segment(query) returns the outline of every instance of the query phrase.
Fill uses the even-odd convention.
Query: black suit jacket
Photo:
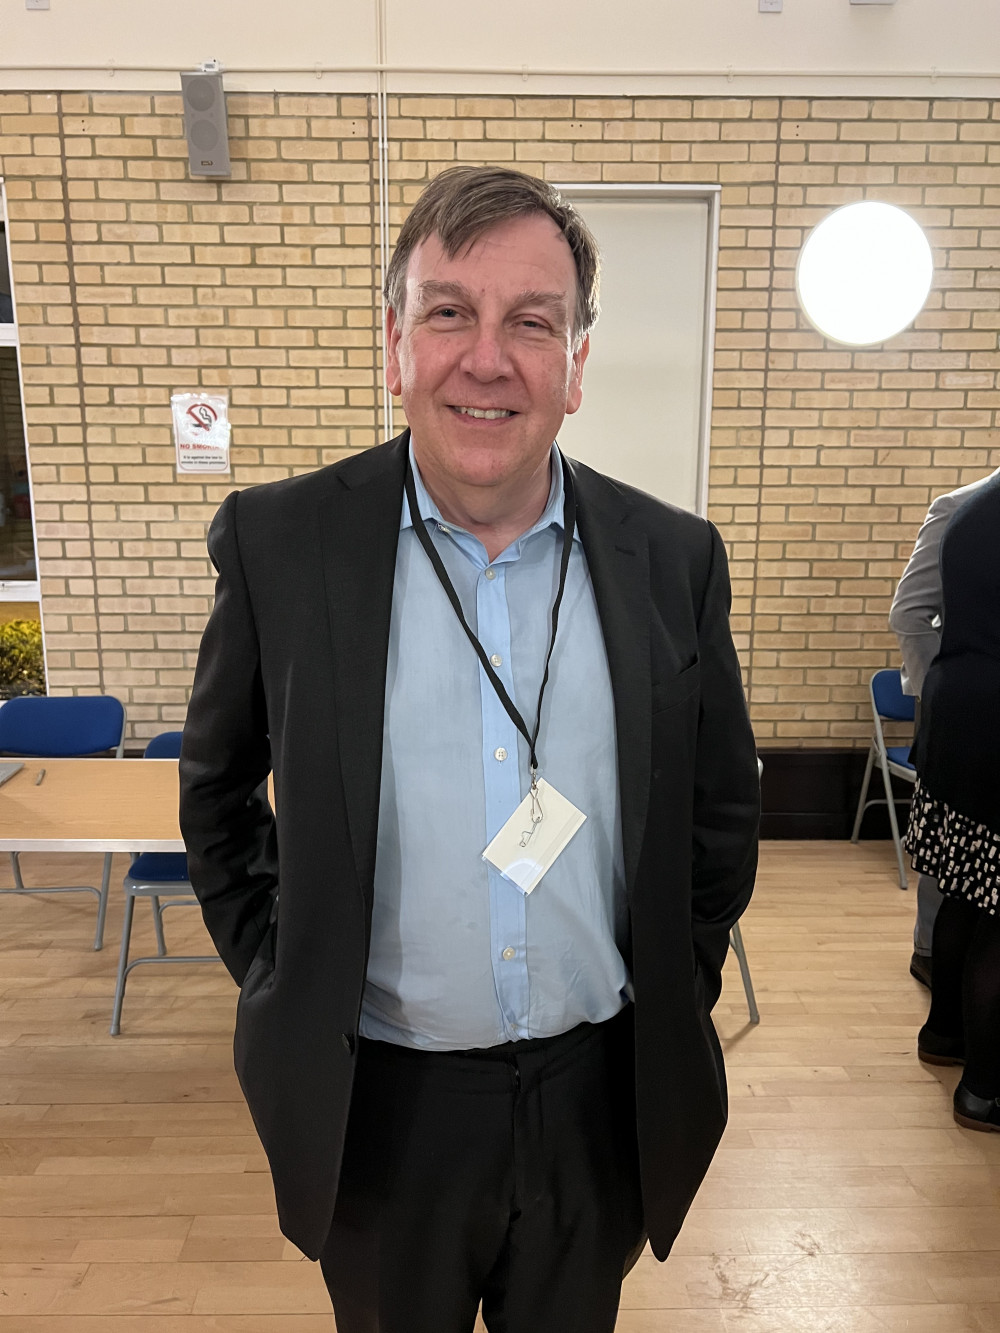
[[[181,755],[181,821],[192,880],[217,949],[240,987],[235,1040],[236,1069],[270,1163],[282,1229],[308,1256],[318,1256],[331,1224],[350,1098],[372,909],[390,609],[408,436],[315,473],[229,495],[212,524],[208,547],[219,573],[215,606],[203,639]],[[607,649],[615,703],[625,875],[629,898],[636,1029],[636,1091],[645,1217],[654,1252],[665,1258],[713,1155],[726,1121],[725,1074],[709,1012],[719,993],[730,928],[749,901],[755,871],[759,794],[755,751],[728,622],[729,584],[723,545],[711,524],[571,462],[579,520]],[[266,779],[273,769],[276,818],[267,802]]]

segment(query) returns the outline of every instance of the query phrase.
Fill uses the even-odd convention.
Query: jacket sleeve
[[[240,497],[235,491],[226,499],[212,523],[208,540],[209,552],[218,574],[215,605],[203,636],[184,732],[180,762],[180,823],[187,850],[189,877],[200,902],[207,929],[233,978],[241,983],[269,927],[277,890],[277,861],[274,817],[266,794],[270,765],[268,727],[255,620],[240,554],[237,517]]]
[[[692,929],[695,955],[701,968],[709,1007],[715,1004],[721,988],[721,973],[729,943],[729,932],[749,903],[756,873],[760,803],[760,785],[755,744],[749,720],[739,664],[729,625],[731,591],[725,550],[719,532],[712,526],[710,564],[698,625],[701,672],[701,699],[695,770],[692,865]]]
[[[941,541],[950,519],[953,505],[949,495],[939,497],[932,504],[917,536],[913,551],[896,590],[890,610],[889,623],[898,640],[903,661],[903,688],[905,693],[920,695],[927,671],[940,646],[943,599],[939,562]]]

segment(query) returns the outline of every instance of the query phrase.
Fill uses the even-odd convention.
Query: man
[[[918,704],[927,670],[939,650],[944,609],[939,561],[941,543],[949,522],[958,508],[999,473],[998,469],[989,476],[935,498],[917,535],[914,548],[897,588],[890,609],[889,623],[898,640],[903,662],[901,681],[903,693],[917,696]],[[931,876],[922,873],[918,878],[917,905],[910,973],[922,984],[930,988],[933,927],[942,898],[936,880]]]
[[[711,525],[564,459],[554,443],[565,413],[577,411],[598,295],[598,250],[580,217],[546,184],[506,169],[452,168],[429,185],[404,226],[387,277],[388,385],[401,395],[411,430],[388,444],[314,474],[229,496],[208,539],[219,574],[216,605],[203,641],[182,756],[182,823],[206,924],[240,988],[235,1048],[238,1073],[270,1162],[282,1230],[310,1256],[320,1258],[341,1333],[471,1333],[479,1303],[491,1333],[611,1333],[623,1274],[648,1238],[665,1258],[726,1124],[725,1072],[711,1019],[731,927],[747,904],[754,876],[759,795],[755,753],[728,623],[729,589],[723,545]],[[275,816],[264,798],[273,771]]]

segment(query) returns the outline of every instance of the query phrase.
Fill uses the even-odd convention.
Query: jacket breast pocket
[[[654,716],[673,708],[697,694],[700,686],[700,661],[697,659],[677,675],[654,684],[652,692],[652,712]]]

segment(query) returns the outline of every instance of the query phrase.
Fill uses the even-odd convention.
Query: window
[[[14,316],[11,292],[12,291],[9,260],[7,247],[6,226],[0,215],[0,325],[13,324]]]
[[[40,617],[40,595],[35,554],[32,508],[17,331],[13,301],[12,274],[7,242],[5,197],[0,177],[0,702],[15,695],[45,692],[44,655]]]
[[[16,346],[0,346],[0,584],[13,581],[34,583],[37,579],[26,446]]]
[[[3,183],[0,178],[0,602],[31,603],[37,605],[39,598],[26,434],[12,284],[12,270],[9,256]]]

